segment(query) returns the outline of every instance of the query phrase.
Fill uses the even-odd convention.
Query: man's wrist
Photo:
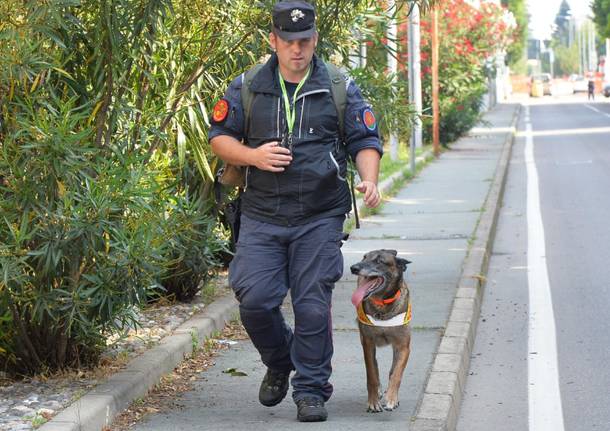
[[[254,160],[254,153],[255,149],[246,146],[245,145],[243,149],[244,151],[244,156],[243,160],[244,162],[244,166],[251,166],[255,165]]]

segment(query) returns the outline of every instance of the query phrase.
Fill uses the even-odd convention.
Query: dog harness
[[[358,321],[369,326],[387,327],[402,326],[409,326],[412,317],[411,302],[408,303],[407,311],[399,314],[387,320],[378,320],[365,313],[362,301],[357,308]],[[392,303],[400,297],[400,289],[394,297],[384,300],[375,300],[374,302],[378,305],[386,305]]]

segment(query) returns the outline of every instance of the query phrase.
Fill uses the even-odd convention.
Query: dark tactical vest
[[[346,214],[351,208],[350,196],[347,180],[347,154],[340,137],[338,113],[332,97],[330,76],[323,62],[314,56],[312,73],[298,94],[292,146],[293,160],[283,173],[274,173],[249,166],[246,172],[246,187],[242,197],[242,212],[254,219],[280,225],[299,225],[322,218]],[[287,134],[282,95],[277,73],[277,59],[274,55],[256,74],[249,83],[249,88],[252,93],[249,110],[249,117],[245,121],[246,145],[255,148],[269,141],[278,140]]]

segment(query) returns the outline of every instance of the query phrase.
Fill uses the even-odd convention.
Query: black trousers
[[[295,401],[306,395],[313,395],[328,401],[332,393],[332,386],[329,382],[333,350],[332,339],[331,300],[334,283],[341,278],[343,270],[343,258],[340,249],[344,216],[321,219],[304,225],[289,227],[270,224],[254,220],[242,214],[240,233],[235,255],[229,267],[229,281],[240,304],[240,313],[243,324],[266,366],[275,370],[296,370],[291,381]],[[290,290],[295,320],[294,332],[286,323],[279,308]]]

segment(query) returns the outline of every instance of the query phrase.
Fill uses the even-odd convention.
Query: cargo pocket
[[[327,288],[331,289],[334,287],[334,283],[340,279],[343,273],[343,267],[344,263],[341,248],[344,237],[342,230],[331,229],[321,251],[320,255],[324,257],[322,263],[324,277],[320,280]]]

